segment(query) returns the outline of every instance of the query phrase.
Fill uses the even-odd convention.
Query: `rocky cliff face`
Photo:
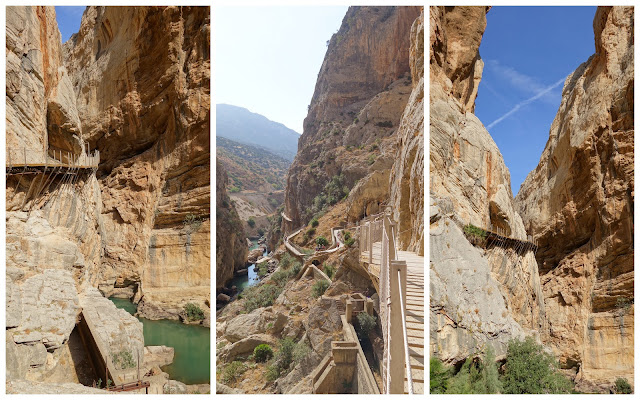
[[[81,156],[87,145],[107,152],[97,176],[89,169],[72,176],[54,173],[27,175],[8,175],[6,196],[7,254],[7,379],[25,379],[50,382],[82,382],[80,362],[73,348],[82,346],[74,330],[81,310],[81,295],[99,286],[103,293],[132,297],[136,294],[144,314],[146,304],[160,310],[146,315],[176,318],[186,300],[205,303],[209,295],[209,188],[208,9],[152,8],[148,9],[88,8],[84,14],[81,33],[63,49],[53,7],[7,7],[7,148],[26,150],[28,163],[63,150]],[[157,73],[162,63],[146,64],[153,52],[144,38],[175,52],[162,59],[171,89],[157,92],[161,80],[142,82],[139,77]],[[109,336],[116,343],[143,343],[142,330],[117,329]],[[92,42],[91,35],[113,38],[108,16],[117,17],[118,47],[105,49],[104,42]],[[99,307],[105,323],[131,325],[136,319],[106,317],[117,308],[106,299]],[[99,131],[93,117],[120,121],[119,129]],[[78,61],[90,42],[100,48],[101,63],[88,57]],[[167,120],[149,110],[153,104],[170,104]],[[144,135],[153,131],[156,138],[149,148],[131,146],[151,143]],[[130,107],[130,99],[135,97],[138,108]],[[93,26],[97,18],[106,25]],[[117,110],[126,102],[125,113]],[[100,64],[109,59],[117,64]],[[118,58],[122,51],[129,59]]]
[[[515,209],[510,188],[510,176],[497,146],[482,124],[472,112],[483,65],[478,50],[486,24],[487,7],[430,7],[430,238],[431,242],[430,269],[431,284],[430,291],[430,342],[431,354],[449,362],[459,362],[488,342],[493,344],[498,354],[504,352],[509,339],[535,333],[544,326],[544,306],[536,261],[531,252],[517,254],[511,247],[488,246],[484,249],[471,246],[463,234],[462,227],[470,223],[479,227],[498,226],[514,237],[524,239],[526,234],[522,221]]]
[[[243,267],[247,259],[248,248],[245,238],[243,224],[236,211],[227,194],[226,187],[228,183],[228,176],[219,162],[216,165],[216,289],[224,287],[228,281],[232,278],[237,267]]]
[[[285,202],[285,214],[292,219],[291,225],[297,227],[306,222],[326,205],[333,205],[354,187],[357,181],[370,174],[377,174],[380,181],[387,182],[377,193],[370,192],[369,197],[354,203],[348,217],[353,220],[359,219],[364,213],[378,212],[380,203],[388,199],[388,180],[395,153],[395,138],[389,138],[395,134],[412,89],[409,60],[410,27],[421,12],[419,7],[350,7],[338,32],[331,38],[304,124],[304,131],[298,143],[298,152],[288,174]],[[339,186],[336,191],[326,186],[333,177],[339,177],[333,186]]]
[[[634,130],[633,123],[634,66],[633,61],[633,7],[599,7],[593,21],[596,53],[566,79],[560,107],[551,127],[548,141],[536,169],[529,174],[516,198],[516,204],[527,228],[537,239],[540,247],[536,255],[540,269],[549,326],[543,338],[555,351],[565,368],[573,368],[578,382],[601,384],[612,383],[618,376],[633,380],[634,279],[633,220],[634,186],[633,147]]]
[[[210,264],[209,123],[209,9],[205,7],[87,7],[79,31],[64,46],[64,58],[77,99],[83,138],[101,153],[101,165],[97,174],[102,196],[101,224],[104,231],[102,267],[94,282],[107,294],[125,286],[141,290],[137,297],[143,296],[141,312],[150,317],[176,317],[183,305],[190,298],[205,304],[209,294]]]
[[[393,219],[399,222],[398,229],[398,244],[401,249],[415,252],[424,256],[424,11],[412,26],[410,36],[410,63],[413,89],[398,128],[398,152],[390,176],[390,199],[389,203],[394,211]]]

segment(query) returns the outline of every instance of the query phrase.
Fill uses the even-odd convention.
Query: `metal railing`
[[[100,152],[96,150],[92,153],[83,152],[78,154],[63,149],[49,148],[47,151],[22,148],[6,148],[6,168],[36,167],[54,167],[87,168],[98,168],[100,160]]]
[[[406,374],[408,392],[413,395],[413,382],[411,372],[406,316],[407,265],[405,261],[398,259],[396,245],[397,225],[391,218],[390,212],[367,217],[360,226],[360,242],[359,251],[361,260],[366,250],[369,263],[373,263],[373,243],[381,241],[381,250],[379,280],[380,316],[384,342],[383,359],[383,385],[385,393],[404,393],[404,379]]]

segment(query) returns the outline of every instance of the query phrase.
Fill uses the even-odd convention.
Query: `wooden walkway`
[[[9,174],[36,174],[55,170],[59,173],[67,174],[76,172],[87,169],[97,169],[100,162],[100,154],[97,149],[91,154],[88,149],[86,153],[77,154],[64,150],[49,149],[48,151],[22,148],[6,148],[6,172]]]
[[[406,311],[407,331],[409,342],[409,353],[411,360],[411,369],[414,387],[415,394],[424,394],[424,376],[425,372],[424,361],[424,332],[425,328],[424,315],[424,273],[425,265],[423,256],[419,256],[414,253],[405,251],[397,251],[397,259],[406,261],[407,265],[407,300]],[[379,281],[380,265],[380,260],[382,249],[381,242],[373,242],[373,254],[372,261],[370,265],[370,273],[377,275],[378,282],[374,281],[377,290],[380,290],[377,286]],[[368,251],[362,252],[361,262],[365,263],[369,263],[369,256]],[[406,377],[405,379],[405,393],[408,393]]]

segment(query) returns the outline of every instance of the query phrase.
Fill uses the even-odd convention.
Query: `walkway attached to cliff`
[[[360,228],[360,261],[368,266],[368,271],[373,280],[380,297],[380,313],[383,329],[385,324],[389,325],[389,339],[385,337],[385,349],[391,356],[391,360],[388,365],[390,382],[386,384],[386,393],[399,393],[397,383],[393,382],[393,374],[401,370],[404,377],[404,393],[409,393],[409,382],[406,371],[409,363],[410,367],[413,393],[418,394],[424,394],[424,286],[424,257],[408,251],[397,250],[395,223],[391,221],[388,215],[381,214],[362,221]],[[398,280],[394,275],[394,271],[401,270],[406,269],[405,305],[404,314],[406,329],[406,349],[402,335],[402,324],[396,323],[399,319],[397,315],[393,315],[395,310],[399,310],[399,305],[394,304],[394,290]],[[392,341],[399,342],[402,346],[390,344],[391,349],[386,349]],[[387,300],[388,313],[384,310],[385,296]],[[386,238],[394,238],[393,243],[385,243]],[[405,356],[399,354],[400,348],[404,348]],[[385,230],[391,234],[382,234]],[[407,354],[409,359],[408,364],[406,360]],[[399,357],[403,362],[398,362]]]
[[[486,228],[480,228],[470,224],[468,224],[463,227],[464,232],[467,237],[474,236],[482,238],[484,247],[490,246],[507,247],[514,249],[516,253],[523,254],[528,251],[532,251],[535,253],[538,249],[537,242],[533,236],[528,235],[526,240],[520,239],[510,236],[512,234],[505,229],[497,226],[491,225]]]
[[[93,154],[83,151],[80,155],[66,150],[49,148],[47,151],[22,148],[7,148],[6,153],[6,170],[7,174],[35,174],[45,172],[56,172],[64,174],[76,173],[80,170],[91,169],[97,169],[100,161],[100,153],[96,149]]]

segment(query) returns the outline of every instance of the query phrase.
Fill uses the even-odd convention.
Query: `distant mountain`
[[[244,108],[226,104],[216,104],[216,135],[239,142],[264,147],[285,158],[292,161],[297,153],[297,145],[300,135],[296,132],[277,122],[272,121],[265,117],[259,114],[253,113]]]
[[[284,189],[286,182],[286,175],[291,161],[273,153],[263,147],[237,142],[217,135],[216,142],[217,161],[222,164],[228,175],[229,183],[227,190],[231,193],[240,191],[249,190],[267,193]]]

